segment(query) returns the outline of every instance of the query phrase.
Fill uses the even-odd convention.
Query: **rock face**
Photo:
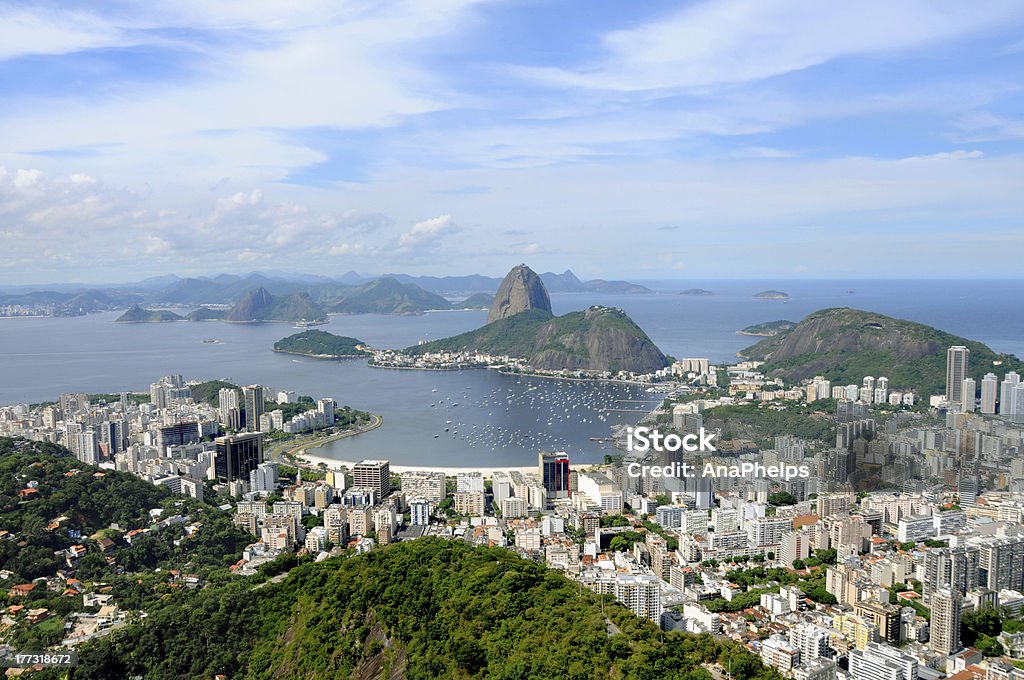
[[[506,276],[502,282],[494,299],[487,319],[487,323],[507,318],[524,311],[535,309],[551,312],[551,305],[548,293],[540,277],[532,269],[522,264],[513,268]]]
[[[575,312],[552,320],[541,327],[536,338],[534,352],[529,356],[530,364],[536,368],[557,370],[566,369],[597,371],[649,373],[669,365],[668,359],[642,330],[621,309],[593,306],[582,312]]]

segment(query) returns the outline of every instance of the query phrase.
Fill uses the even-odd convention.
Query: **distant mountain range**
[[[431,310],[468,309],[487,309],[502,279],[478,275],[437,277],[394,274],[377,278],[349,271],[336,278],[278,272],[255,272],[247,275],[224,274],[212,277],[181,278],[176,276],[155,277],[132,284],[92,288],[57,284],[50,290],[28,290],[23,286],[0,293],[0,306],[13,305],[42,308],[55,315],[74,315],[133,307],[236,305],[246,301],[255,291],[262,290],[273,296],[306,295],[310,311],[316,306],[329,313],[350,313],[417,314]],[[646,287],[625,281],[581,280],[570,271],[559,274],[549,272],[539,275],[549,291],[557,293],[583,292],[612,294],[653,292]],[[209,309],[188,315],[191,320],[217,319],[231,314]],[[252,315],[246,312],[240,315],[249,321]]]

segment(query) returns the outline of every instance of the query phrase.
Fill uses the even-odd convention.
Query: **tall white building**
[[[255,469],[250,472],[250,487],[251,491],[269,494],[276,490],[278,483],[278,468],[277,463],[270,462],[259,464]]]
[[[950,655],[958,651],[962,646],[960,640],[960,628],[963,605],[960,593],[946,589],[941,589],[932,594],[931,601],[930,639],[929,646],[935,651],[944,655]]]
[[[963,381],[968,375],[968,367],[970,351],[964,346],[951,346],[947,352],[946,399],[951,404],[962,402],[962,395]]]
[[[1020,384],[1020,377],[1018,373],[1012,371],[1005,374],[1000,390],[1000,396],[999,413],[1003,415],[1011,415],[1013,398],[1012,393],[1014,388]]]
[[[998,380],[996,375],[990,372],[983,377],[981,385],[981,395],[980,412],[983,414],[991,415],[996,413],[996,406],[998,387]]]
[[[962,381],[961,394],[961,409],[965,412],[974,412],[976,403],[976,381],[972,378],[966,378]]]
[[[653,575],[641,574],[625,575],[621,574],[616,577],[615,588],[615,598],[638,616],[647,618],[653,621],[659,621],[661,614],[660,579]]]

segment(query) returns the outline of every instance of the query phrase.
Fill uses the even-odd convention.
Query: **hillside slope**
[[[301,293],[273,296],[264,288],[259,288],[252,291],[230,309],[225,316],[226,321],[234,322],[281,321],[289,322],[302,321],[316,321],[325,319],[326,315],[323,309],[311,299],[307,293]]]
[[[811,313],[791,329],[765,339],[741,351],[740,356],[767,362],[764,369],[772,375],[791,381],[822,375],[836,384],[860,384],[864,376],[887,376],[893,388],[915,388],[923,394],[939,394],[945,389],[946,351],[952,345],[964,345],[970,349],[970,375],[980,382],[984,373],[993,372],[1000,376],[1008,370],[1021,370],[1023,362],[1011,355],[998,354],[984,344],[951,334],[923,324],[850,308],[830,308]]]
[[[356,314],[372,313],[387,314],[418,314],[428,310],[444,310],[451,309],[451,303],[443,297],[413,284],[403,284],[393,278],[381,278],[360,286],[344,289],[339,296],[325,303],[329,311],[337,313]]]
[[[136,305],[131,307],[114,321],[124,323],[156,323],[178,321],[184,320],[185,318],[172,311],[166,310],[150,310]]]
[[[620,370],[645,373],[667,366],[669,361],[648,336],[620,309],[595,306],[555,318],[547,311],[536,309],[521,312],[460,335],[408,348],[407,352],[418,354],[441,351],[477,351],[526,359],[534,368],[558,370],[562,369],[616,372]]]
[[[728,662],[735,680],[775,680],[781,677],[735,643],[704,635],[662,634],[653,623],[634,617],[629,611],[583,589],[560,574],[499,548],[472,548],[461,542],[428,538],[391,545],[364,555],[299,565],[282,582],[255,589],[251,580],[240,580],[193,594],[186,606],[175,601],[149,615],[147,621],[83,646],[72,680],[141,676],[149,679],[206,677],[303,679],[322,678],[400,678],[419,679],[483,677],[529,679],[653,678],[711,680],[701,663]],[[609,635],[609,623],[621,632]]]
[[[318,357],[344,358],[370,354],[369,350],[363,349],[365,343],[357,339],[345,336],[341,336],[315,329],[311,329],[287,337],[275,342],[273,347],[274,351]]]

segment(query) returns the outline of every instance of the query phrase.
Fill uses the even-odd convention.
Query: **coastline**
[[[365,354],[335,355],[327,354],[314,354],[282,349],[272,348],[272,352],[317,359],[327,360],[344,359],[352,359],[365,358],[373,355]]]
[[[507,472],[536,473],[538,469],[536,465],[520,466],[474,466],[422,465],[390,464],[391,473],[412,472],[416,471],[433,472],[442,472],[447,476],[455,476],[460,473],[473,472],[479,472],[486,478],[492,478],[495,472]],[[297,460],[306,461],[303,467],[313,470],[322,470],[321,463],[331,470],[337,470],[343,467],[351,468],[360,461],[339,460],[309,453],[308,451],[302,451],[295,454]],[[580,464],[571,466],[576,470],[587,470],[599,464]]]

